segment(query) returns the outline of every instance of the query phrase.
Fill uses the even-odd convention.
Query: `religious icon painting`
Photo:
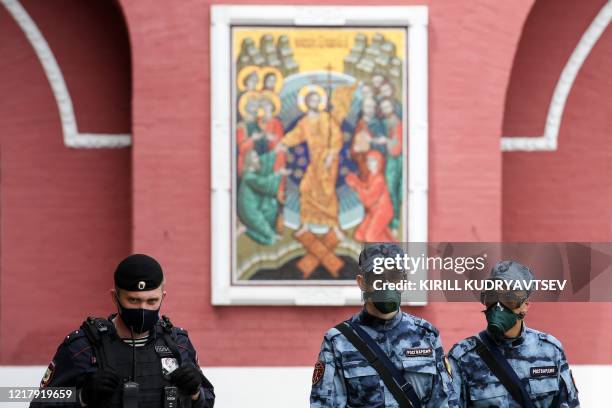
[[[342,24],[325,21],[330,10],[326,7],[242,6],[213,6],[212,151],[213,248],[217,243],[220,253],[213,249],[213,304],[347,304],[359,300],[348,288],[354,285],[358,255],[364,242],[426,241],[427,133],[427,9],[423,7],[381,7],[368,14],[369,22],[358,18],[365,11],[363,7],[342,7],[346,19]],[[360,24],[349,23],[352,15]],[[397,13],[407,18],[399,23]]]

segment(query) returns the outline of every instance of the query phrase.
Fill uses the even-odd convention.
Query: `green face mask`
[[[385,314],[393,312],[398,310],[401,302],[401,296],[400,292],[393,290],[386,289],[388,290],[377,290],[373,292],[366,292],[364,295],[365,300],[371,300],[376,309]]]
[[[492,305],[484,312],[488,323],[487,329],[493,336],[503,337],[505,332],[511,329],[516,323],[519,317],[519,316],[498,302],[498,303]]]

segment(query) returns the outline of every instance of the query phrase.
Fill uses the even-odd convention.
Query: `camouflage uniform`
[[[352,322],[359,324],[378,344],[404,376],[413,386],[424,407],[441,407],[456,406],[451,380],[444,363],[444,353],[437,329],[425,320],[400,311],[391,320],[383,320],[373,316],[363,310],[351,318]],[[326,407],[398,407],[398,404],[375,370],[345,337],[337,329],[332,328],[325,334],[315,371],[310,399],[311,408]]]
[[[514,370],[528,392],[535,407],[551,407],[554,398],[559,392],[558,407],[579,407],[578,394],[561,343],[552,335],[528,328],[523,324],[521,334],[518,338],[506,339],[497,342],[500,351]],[[476,343],[474,338],[468,338],[453,346],[449,353],[449,357],[453,379],[453,386],[461,407],[521,407],[518,403],[513,399],[504,386],[490,370],[475,351]]]

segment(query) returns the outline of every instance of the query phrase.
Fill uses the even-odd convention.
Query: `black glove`
[[[119,377],[113,372],[102,370],[98,370],[98,371],[88,374],[86,378],[85,383],[81,391],[81,400],[89,406],[94,406],[111,397],[119,385],[120,381]]]
[[[184,364],[171,373],[170,379],[171,383],[175,385],[186,395],[193,395],[198,392],[202,381],[202,376],[201,371],[192,364]]]

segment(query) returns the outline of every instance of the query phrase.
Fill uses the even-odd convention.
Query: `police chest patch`
[[[538,377],[552,376],[556,376],[558,371],[556,366],[545,366],[541,367],[531,367],[530,372],[531,377],[537,378]]]
[[[407,348],[404,353],[406,357],[428,357],[432,356],[433,352],[433,348]]]
[[[51,381],[53,377],[55,370],[55,366],[56,368],[54,361],[51,361],[46,370],[41,381],[40,386],[42,388],[47,387]]]
[[[325,365],[322,361],[317,361],[314,367],[314,369],[312,377],[312,385],[316,385],[323,377],[325,370]]]
[[[170,374],[178,368],[178,363],[177,359],[173,358],[162,358],[161,361],[162,371],[163,375],[168,375]]]

